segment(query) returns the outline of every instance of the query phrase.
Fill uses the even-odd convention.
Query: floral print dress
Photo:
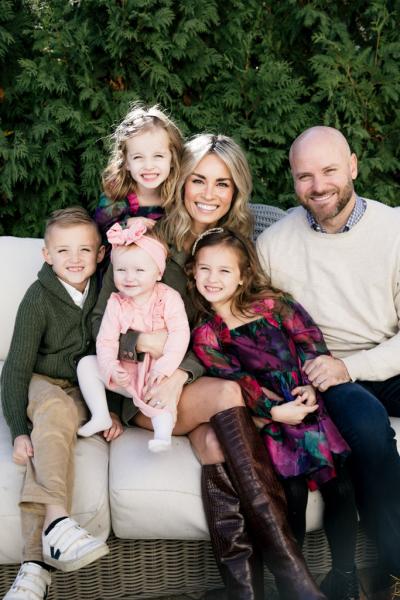
[[[334,456],[342,459],[348,455],[349,448],[326,412],[321,395],[317,391],[318,411],[307,416],[301,424],[294,426],[272,421],[270,411],[273,406],[294,400],[291,391],[297,386],[310,384],[303,370],[304,362],[322,354],[329,354],[321,332],[304,308],[287,296],[283,295],[275,298],[268,298],[253,305],[254,312],[259,314],[259,318],[230,330],[218,314],[208,319],[195,328],[192,333],[193,350],[206,368],[208,375],[237,381],[241,388],[245,402],[252,415],[262,418],[264,423],[261,434],[276,470],[284,478],[302,475],[307,477],[309,489],[316,489],[321,484],[335,476]],[[263,392],[262,387],[272,390],[282,398],[280,402],[272,400]]]

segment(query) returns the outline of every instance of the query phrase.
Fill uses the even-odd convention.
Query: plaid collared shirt
[[[346,223],[337,233],[347,232],[358,223],[364,214],[367,206],[366,201],[362,198],[356,195],[356,200],[355,205]],[[326,233],[322,226],[318,224],[311,213],[307,209],[307,219],[309,224],[314,230],[319,232]]]

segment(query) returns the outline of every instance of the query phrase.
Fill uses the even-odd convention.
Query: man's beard
[[[334,218],[340,214],[344,210],[351,200],[354,192],[354,187],[352,179],[349,179],[347,183],[342,190],[338,198],[336,205],[332,208],[331,212],[322,215],[320,211],[318,211],[318,206],[316,209],[308,205],[304,207],[310,211],[316,221],[321,223]],[[328,192],[324,192],[318,195],[312,194],[309,194],[314,197],[323,196]]]

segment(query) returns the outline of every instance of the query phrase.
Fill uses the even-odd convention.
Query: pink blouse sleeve
[[[153,370],[158,373],[168,376],[172,375],[181,363],[186,353],[190,339],[190,329],[183,301],[179,293],[171,288],[167,288],[165,298],[164,315],[168,336],[164,348],[163,355],[153,364]]]

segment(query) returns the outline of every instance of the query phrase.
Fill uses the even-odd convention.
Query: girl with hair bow
[[[97,356],[87,356],[80,361],[77,369],[80,389],[92,414],[91,420],[79,429],[78,434],[85,437],[109,428],[111,420],[107,405],[105,387],[132,399],[138,410],[151,419],[154,430],[154,438],[149,443],[149,449],[155,453],[168,449],[171,443],[171,434],[176,418],[176,411],[172,412],[170,407],[164,407],[161,400],[154,399],[150,405],[143,400],[147,391],[167,377],[171,376],[181,363],[189,344],[190,332],[183,301],[179,293],[160,281],[165,269],[168,248],[149,231],[143,222],[137,221],[124,230],[117,222],[107,233],[107,237],[112,246],[111,258],[115,285],[118,291],[110,295],[96,342]],[[149,332],[166,329],[168,333],[162,354],[157,360],[145,353],[142,360],[128,361],[118,359],[120,333],[126,333],[129,329],[144,332]]]

